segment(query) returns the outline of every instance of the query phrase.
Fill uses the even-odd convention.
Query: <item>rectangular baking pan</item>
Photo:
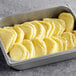
[[[19,61],[15,61],[10,58],[6,53],[2,43],[0,39],[0,46],[3,53],[4,57],[6,61],[9,66],[14,68],[18,70],[21,70],[34,67],[47,64],[56,62],[69,59],[76,58],[76,49],[73,49],[65,51],[52,54],[39,57],[26,60]],[[33,12],[28,13],[20,14],[15,15],[2,18],[0,18],[0,27],[9,26],[11,26],[15,24],[22,23],[26,21],[38,20],[42,20],[44,18],[49,17],[47,18],[52,17],[56,17],[62,12],[70,12],[74,17],[75,20],[75,16],[76,17],[74,12],[71,8],[64,6],[58,6],[60,7],[55,7],[41,10]],[[74,28],[75,30],[75,27]]]

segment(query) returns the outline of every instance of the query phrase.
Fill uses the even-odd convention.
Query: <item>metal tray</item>
[[[0,46],[3,53],[4,57],[6,61],[9,66],[14,68],[18,70],[21,70],[34,67],[47,64],[56,62],[69,59],[74,58],[76,58],[76,49],[73,49],[65,51],[52,54],[39,57],[26,60],[19,61],[15,61],[10,58],[6,53],[2,43],[0,39]],[[58,6],[60,7],[55,7],[46,9],[33,12],[28,13],[20,14],[15,15],[2,18],[0,18],[0,27],[9,26],[11,26],[15,24],[22,23],[25,21],[40,20],[47,17],[49,18],[50,17],[56,17],[62,12],[70,12],[74,17],[75,18],[76,17],[75,14],[72,9],[64,6]]]

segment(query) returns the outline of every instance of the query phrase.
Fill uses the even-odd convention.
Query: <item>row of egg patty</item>
[[[74,25],[74,19],[72,15],[73,14],[62,12],[64,13],[62,13],[57,17],[59,18],[44,18],[42,21],[36,20],[28,22],[24,22],[23,24],[16,24],[12,27],[6,27],[0,28],[0,38],[2,42],[6,52],[13,60],[23,60],[27,59],[41,56],[50,54],[59,52],[75,48],[76,46],[76,32],[74,29],[73,31]]]

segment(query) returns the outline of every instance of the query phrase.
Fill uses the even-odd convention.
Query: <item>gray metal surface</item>
[[[62,62],[51,64],[47,65],[34,68],[22,71],[18,71],[11,69],[13,68],[8,67],[0,50],[0,76],[75,76],[76,74],[76,59],[69,60]],[[6,16],[17,13],[30,11],[33,10],[41,9],[45,8],[49,8],[53,6],[64,5],[71,5],[74,11],[76,12],[76,5],[75,7],[76,0],[57,0],[59,1],[55,0],[29,0],[31,1],[27,0],[0,0],[0,17]]]

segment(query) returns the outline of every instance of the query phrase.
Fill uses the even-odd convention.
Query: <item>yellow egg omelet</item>
[[[69,50],[70,49],[74,48],[73,38],[72,37],[72,33],[70,32],[64,32],[61,36],[67,40],[67,45]]]
[[[33,44],[31,40],[30,40],[24,39],[26,40],[23,40],[22,44],[28,49],[29,53],[29,58],[33,58],[35,55],[35,49]]]
[[[37,21],[32,21],[31,23],[35,26],[37,31],[36,36],[36,38],[43,39],[45,36],[45,29],[42,24],[41,24]]]
[[[35,57],[44,56],[42,55],[47,55],[47,51],[46,46],[44,41],[37,38],[32,41],[35,48]]]
[[[59,52],[58,48],[59,50],[58,43],[56,41],[50,38],[44,38],[44,41],[46,45],[47,50],[47,54],[50,54]]]
[[[51,30],[52,27],[50,23],[43,21],[39,21],[39,23],[41,23],[45,29],[46,33],[45,32],[45,37],[49,37],[49,35],[52,29]]]
[[[55,25],[54,21],[50,21],[49,18],[45,18],[42,20],[50,24],[51,26],[51,30],[48,36],[49,37],[53,36],[55,29]]]
[[[14,44],[14,45],[10,50],[9,54],[12,59],[15,60],[23,60],[28,58],[28,53],[29,55],[28,50],[21,44],[18,43]]]
[[[5,49],[6,53],[10,52],[9,51],[9,48],[11,48],[15,42],[17,35],[16,33],[7,29],[0,29],[0,39],[1,39]]]
[[[66,27],[65,25],[65,31],[68,31],[69,32],[73,30],[74,26],[74,17],[69,13],[64,13],[66,12],[62,13],[61,13],[58,18],[64,20],[65,22]]]
[[[61,39],[57,37],[54,37],[53,35],[52,39],[54,39],[58,44],[58,49],[59,47],[58,51],[63,51],[63,43]]]
[[[16,25],[13,27],[17,34],[17,37],[16,42],[21,43],[23,41],[24,37],[24,33],[23,30],[18,26]]]
[[[23,24],[20,26],[19,27],[23,30],[24,34],[24,39],[31,39],[29,40],[33,39],[33,34],[34,32],[33,27],[28,24]]]

